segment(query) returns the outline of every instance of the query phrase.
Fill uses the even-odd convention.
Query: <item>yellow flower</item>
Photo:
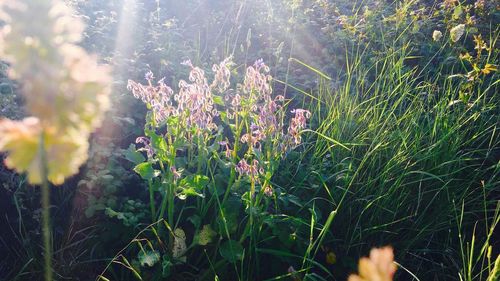
[[[0,150],[9,152],[8,156],[5,160],[5,165],[19,172],[28,172],[28,181],[32,184],[39,184],[42,182],[41,167],[41,158],[40,143],[42,131],[42,127],[38,119],[33,117],[29,117],[21,121],[14,121],[6,119],[0,121]],[[86,139],[89,135],[80,136],[81,132],[75,131],[59,132],[54,128],[44,128],[44,148],[46,155],[49,181],[55,184],[62,184],[65,178],[78,172],[78,167],[86,161],[88,145]]]
[[[371,250],[369,258],[364,257],[359,260],[358,271],[359,269],[359,275],[354,274],[349,276],[348,281],[393,281],[393,276],[397,268],[393,261],[394,259],[393,251],[392,247],[385,247],[383,248],[376,248]]]
[[[497,67],[495,65],[487,63],[481,71],[482,73],[486,75],[492,72],[496,72],[497,71]]]
[[[458,55],[460,56],[458,57],[462,60],[470,61],[472,58],[472,56],[467,52],[463,54]]]

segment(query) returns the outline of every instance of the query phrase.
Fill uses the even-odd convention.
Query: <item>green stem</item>
[[[42,193],[42,215],[43,235],[44,253],[45,275],[45,281],[52,281],[52,267],[51,263],[52,259],[52,250],[50,240],[51,236],[50,217],[50,193],[48,179],[48,170],[45,147],[45,135],[43,131],[40,136],[40,147],[41,163],[42,187],[41,185]]]
[[[253,178],[251,178],[251,184],[249,198],[250,201],[249,206],[249,219],[246,226],[245,225],[244,231],[240,239],[240,243],[243,243],[247,236],[252,234],[252,231],[254,222],[254,218],[253,214],[254,210],[253,211],[254,203],[253,195],[255,192],[255,183]],[[250,242],[251,244],[252,240],[252,238]]]
[[[239,127],[239,122],[238,115],[239,114],[235,113],[235,142],[234,147],[232,153],[232,161],[234,165],[238,165],[237,161],[238,153],[239,146],[238,146],[240,138],[241,130]],[[230,172],[230,176],[223,199],[221,205],[224,205],[229,195],[232,186],[236,178],[236,171],[234,167],[232,167]]]
[[[149,190],[150,202],[151,213],[152,223],[153,223],[157,220],[155,219],[156,213],[156,211],[154,197],[154,192],[151,179],[148,182],[149,186]]]

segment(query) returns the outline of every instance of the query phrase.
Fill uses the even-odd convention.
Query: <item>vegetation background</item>
[[[498,57],[500,7],[497,1],[419,0],[388,1],[300,0],[188,0],[182,1],[68,0],[87,24],[83,46],[114,67],[113,106],[103,127],[93,135],[89,161],[79,175],[52,190],[54,268],[58,280],[94,280],[100,275],[111,280],[343,280],[356,269],[358,259],[375,246],[393,245],[399,266],[395,280],[487,280],[500,248],[496,226],[500,218],[500,125]],[[190,70],[180,64],[188,59],[211,75],[210,67],[229,56],[233,57],[235,72],[261,58],[270,66],[274,92],[289,99],[289,108],[306,107],[312,114],[301,145],[282,160],[271,180],[277,195],[275,204],[262,212],[260,227],[255,229],[255,252],[244,242],[239,249],[224,250],[225,229],[249,216],[240,200],[202,216],[194,211],[197,200],[178,201],[176,213],[188,213],[177,224],[185,230],[189,243],[204,225],[210,225],[217,237],[208,245],[193,245],[186,256],[188,263],[175,262],[165,257],[160,245],[168,239],[157,235],[151,226],[150,197],[147,184],[134,170],[135,139],[142,135],[147,110],[126,88],[128,79],[144,82],[144,73],[151,71],[174,87]],[[27,185],[24,177],[0,166],[0,280],[38,280],[42,277],[39,190]],[[23,102],[17,93],[17,83],[6,78],[7,65],[2,62],[0,69],[0,115],[15,119],[23,117]],[[456,28],[463,24],[463,33],[458,37]],[[205,197],[207,201],[218,196],[216,192]],[[221,218],[219,214],[225,212],[233,217]],[[237,224],[235,233],[245,232]]]

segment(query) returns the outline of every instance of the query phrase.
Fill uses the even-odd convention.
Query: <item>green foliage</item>
[[[498,35],[499,9],[495,1],[443,1],[421,0],[388,1],[303,0],[129,1],[71,0],[88,23],[84,47],[97,52],[116,68],[114,105],[104,129],[95,135],[89,162],[78,178],[67,186],[76,191],[62,193],[53,199],[56,206],[62,206],[56,214],[56,246],[68,251],[54,262],[58,274],[92,279],[112,260],[101,275],[101,280],[342,280],[357,267],[357,260],[375,246],[392,244],[400,267],[395,280],[410,280],[413,273],[421,280],[483,280],[498,273],[498,240],[495,234],[498,218],[499,162]],[[228,66],[231,85],[244,83],[245,67],[262,57],[271,67],[273,95],[285,95],[284,107],[303,107],[311,111],[311,123],[299,146],[284,153],[278,150],[282,137],[262,142],[264,149],[258,151],[238,141],[259,118],[248,110],[238,115],[238,125],[229,112],[230,105],[223,92],[212,89],[212,103],[221,115],[214,117],[215,128],[206,131],[175,116],[157,122],[153,105],[141,106],[126,89],[126,80],[143,81],[143,74],[151,70],[179,93],[179,80],[189,75],[190,68],[179,64],[190,57],[211,81],[217,72],[208,70],[212,64],[229,56],[241,64]],[[42,269],[36,262],[39,218],[27,211],[38,206],[21,179],[0,168],[0,182],[6,198],[0,205],[15,211],[6,213],[17,237],[9,248],[0,270],[8,268],[7,280],[20,280]],[[0,114],[13,118],[22,116],[14,82],[5,79],[3,64],[0,79]],[[256,177],[240,174],[236,169],[243,158],[250,166],[255,158],[265,170]],[[60,238],[73,226],[68,218],[76,213],[81,231],[65,247]],[[71,209],[73,198],[77,202],[80,195],[84,197],[83,216]],[[287,110],[280,111],[278,120],[287,125],[294,116]],[[131,144],[141,134],[149,141],[150,148],[144,143]],[[452,33],[460,30],[462,24],[465,32],[452,41]],[[124,18],[131,21],[124,32],[119,30]],[[248,106],[256,101],[248,96],[240,104]],[[143,85],[157,87],[157,78]],[[82,253],[70,261],[66,256]]]
[[[233,263],[237,261],[238,260],[242,260],[244,255],[244,249],[242,245],[236,241],[232,240],[228,240],[223,243],[222,244],[219,249],[220,254],[223,258],[229,262]]]

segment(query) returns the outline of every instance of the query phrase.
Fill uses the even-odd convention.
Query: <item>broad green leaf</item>
[[[214,177],[215,187],[211,186],[209,189],[210,193],[212,194],[216,193],[217,196],[224,194],[225,191],[227,187],[228,183],[227,183],[229,178],[228,176],[221,174],[216,174]]]
[[[187,220],[191,222],[196,229],[198,229],[201,224],[201,220],[200,216],[195,214],[196,215],[193,215],[187,218]]]
[[[156,134],[157,133],[151,130],[145,130],[145,135],[149,137],[150,137],[151,142],[151,146],[154,148],[157,153],[160,152],[167,152],[167,144],[163,136]]]
[[[203,195],[201,191],[209,182],[210,181],[208,177],[203,175],[189,175],[181,180],[178,187],[178,197],[182,200],[186,199],[189,196],[196,196],[203,197]]]
[[[145,157],[139,152],[137,151],[135,146],[134,144],[130,144],[129,148],[123,151],[123,154],[126,159],[131,162],[137,165],[145,161]]]
[[[234,197],[230,197],[223,208],[224,219],[222,216],[222,212],[218,214],[216,221],[217,226],[219,234],[226,233],[226,229],[231,234],[237,232],[239,222],[238,218],[240,213],[241,207],[241,201]]]
[[[458,7],[455,7],[453,14],[453,19],[457,20],[458,19],[459,19],[463,12],[463,10],[461,6],[456,6]]]
[[[242,260],[243,256],[244,250],[242,246],[239,242],[233,240],[229,240],[225,242],[224,242],[219,249],[219,252],[223,258],[232,263],[236,262],[238,260]]]
[[[91,205],[85,210],[85,216],[88,218],[90,218],[94,216],[96,211],[95,207]]]
[[[144,162],[135,166],[134,171],[139,174],[142,178],[146,180],[150,180],[158,176],[159,175],[159,171],[154,170],[154,169],[151,163],[147,162]]]
[[[218,105],[223,106],[225,105],[224,102],[223,98],[219,96],[215,95],[213,95],[213,102]]]
[[[195,188],[187,186],[183,186],[183,187],[178,189],[178,192],[177,197],[182,200],[188,199],[187,198],[187,197],[194,196],[202,197],[203,199],[204,195],[203,194],[198,192]]]
[[[205,224],[207,225],[204,225],[201,231],[199,232],[198,237],[198,244],[203,246],[208,244],[211,243],[217,234],[211,227],[209,224]]]

